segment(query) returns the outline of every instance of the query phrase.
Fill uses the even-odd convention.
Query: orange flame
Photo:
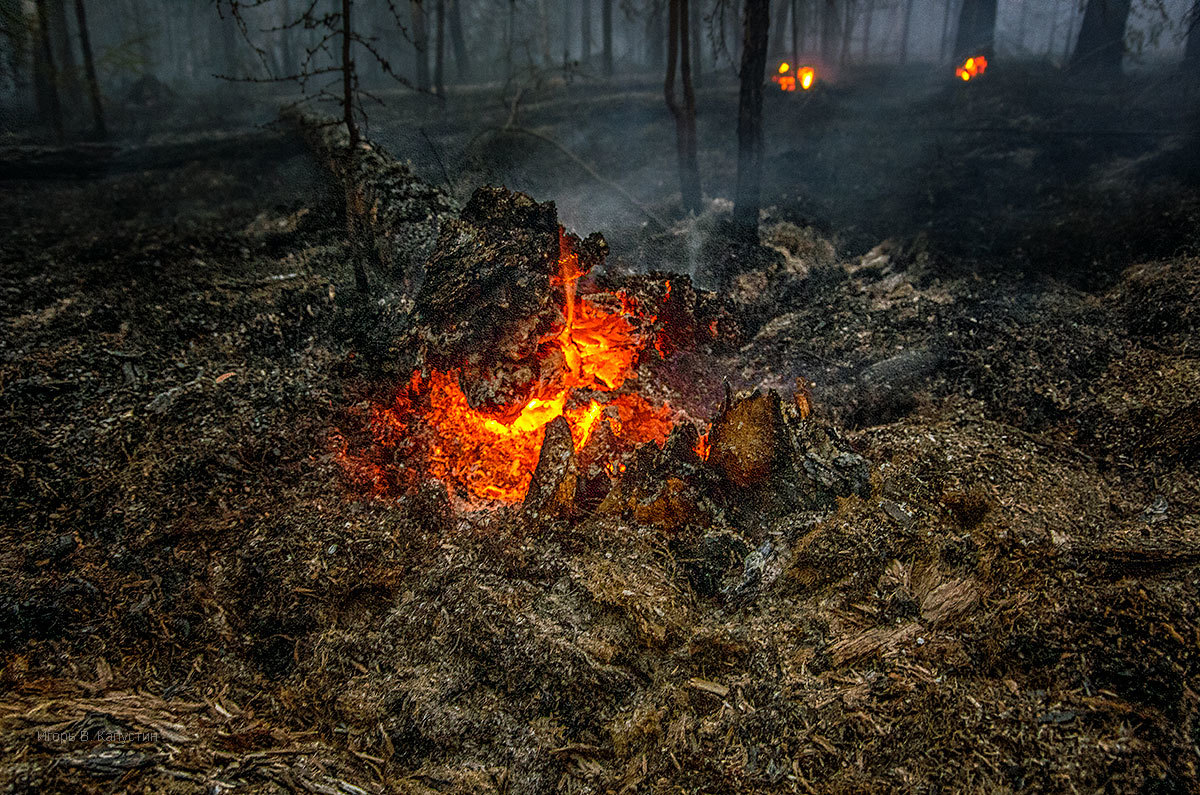
[[[815,69],[811,66],[798,67],[793,75],[791,73],[792,67],[788,62],[784,62],[779,65],[778,74],[772,76],[771,80],[779,85],[782,91],[793,92],[797,90],[797,84],[803,90],[807,91],[814,85],[816,76]]]
[[[522,405],[491,413],[472,408],[459,384],[457,371],[432,371],[426,383],[416,372],[390,408],[375,411],[369,426],[377,444],[393,447],[406,437],[410,425],[418,428],[426,449],[427,474],[446,483],[454,493],[473,501],[513,503],[523,499],[537,464],[547,425],[560,415],[567,420],[577,453],[588,443],[601,423],[606,421],[614,437],[632,446],[652,440],[662,445],[673,426],[676,414],[666,405],[655,406],[636,393],[614,393],[630,378],[643,342],[627,318],[576,296],[576,283],[583,274],[569,238],[560,230],[559,265],[564,296],[564,324],[538,341],[544,358],[556,355],[562,359],[556,373],[535,385],[533,396]],[[379,479],[372,470],[369,481],[378,484]],[[609,466],[610,474],[625,467]]]
[[[977,55],[966,59],[961,66],[957,67],[955,73],[957,77],[966,82],[980,75],[984,74],[988,66],[988,62],[986,57],[982,55]]]

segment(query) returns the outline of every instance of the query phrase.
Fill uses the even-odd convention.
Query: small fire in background
[[[967,58],[955,71],[956,77],[966,82],[984,74],[988,66],[988,62],[986,57],[982,55],[978,55]]]
[[[784,62],[779,66],[778,73],[772,76],[772,81],[777,83],[783,92],[795,92],[798,86],[802,90],[806,91],[811,89],[815,82],[816,76],[815,68],[808,66],[802,66],[793,71],[791,64]]]

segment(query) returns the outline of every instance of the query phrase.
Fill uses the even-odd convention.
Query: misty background
[[[815,66],[819,78],[813,92],[784,93],[769,83],[763,117],[765,136],[764,207],[822,230],[853,255],[889,237],[924,237],[941,254],[968,262],[1033,262],[1039,250],[1052,248],[1073,205],[1113,206],[1114,229],[1141,229],[1140,215],[1172,199],[1151,195],[1121,168],[1132,157],[1188,148],[1195,122],[1188,97],[1198,70],[1182,68],[1197,8],[1193,0],[1134,0],[1125,21],[1120,79],[1074,73],[1086,0],[1001,0],[996,4],[986,79],[964,86],[953,75],[962,54],[964,0],[796,0],[772,3],[767,74],[786,61]],[[666,0],[381,0],[355,3],[355,29],[365,42],[355,57],[363,133],[410,162],[421,176],[464,199],[481,183],[498,183],[556,202],[566,224],[582,232],[602,230],[614,245],[617,264],[696,273],[694,255],[700,241],[694,224],[678,231],[683,245],[664,245],[647,232],[648,218],[680,219],[674,129],[661,92],[666,58]],[[8,143],[56,142],[44,104],[48,44],[62,108],[64,140],[94,140],[78,11],[84,5],[96,85],[112,141],[136,145],[175,135],[270,125],[284,106],[302,101],[337,117],[339,0],[0,0],[0,117]],[[742,5],[734,0],[699,0],[690,9],[700,168],[706,214],[726,212],[736,178],[736,125]],[[1081,228],[1068,270],[1117,256],[1103,232]],[[1181,240],[1145,234],[1170,252]]]

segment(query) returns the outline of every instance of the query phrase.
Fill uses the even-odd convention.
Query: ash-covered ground
[[[650,450],[621,510],[536,518],[516,507],[464,515],[435,483],[384,499],[366,491],[338,464],[339,442],[364,409],[406,377],[378,335],[403,330],[412,285],[374,272],[378,299],[364,303],[355,292],[341,201],[317,157],[294,143],[73,179],[7,180],[0,196],[0,480],[0,728],[0,781],[12,792],[837,792],[899,789],[1195,791],[1200,730],[1196,686],[1200,624],[1200,362],[1196,336],[1200,286],[1191,120],[1160,76],[1075,108],[1051,101],[1054,84],[998,70],[975,94],[933,86],[885,120],[863,92],[898,93],[867,75],[794,103],[770,98],[768,205],[759,249],[720,301],[739,332],[643,363],[638,377],[694,416],[716,418],[728,390],[777,389],[785,404],[788,483],[741,489],[733,469]],[[575,233],[603,232],[613,250],[600,282],[652,270],[691,273],[703,285],[710,262],[746,253],[722,238],[722,201],[687,221],[672,204],[670,119],[647,88],[642,126],[620,128],[638,147],[612,145],[602,89],[554,86],[529,95],[520,123],[559,138],[667,223],[664,230],[550,153],[501,137],[461,160],[474,131],[448,114],[426,133],[438,146],[457,202],[488,180],[560,202],[560,217]],[[703,164],[716,197],[732,174],[732,145],[720,145],[735,93],[710,85],[701,96]],[[392,104],[369,133],[438,183],[413,141],[423,99]],[[798,377],[811,383],[813,414],[804,420],[792,399]],[[586,215],[596,194],[613,208],[607,220]],[[952,130],[905,140],[895,129]],[[841,481],[821,467],[842,460]]]

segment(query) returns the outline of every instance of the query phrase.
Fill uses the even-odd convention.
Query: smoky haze
[[[1081,2],[998,2],[986,52],[993,69],[978,86],[958,85],[954,76],[960,27],[975,0],[880,1],[772,2],[767,74],[788,63],[816,68],[813,91],[788,93],[770,83],[764,111],[764,205],[818,228],[850,253],[860,253],[886,238],[924,236],[975,261],[1028,253],[1046,232],[1038,228],[1039,210],[1097,189],[1097,173],[1133,151],[1167,149],[1191,124],[1172,99],[1187,77],[1177,73],[1190,29],[1191,0],[1133,3],[1122,36],[1125,85],[1081,82],[1070,69],[1086,14]],[[737,73],[741,54],[740,3],[727,0],[693,3],[689,31],[697,98],[698,160],[705,205],[700,220],[676,228],[683,246],[647,244],[647,226],[680,218],[675,136],[663,95],[667,9],[666,0],[542,0],[430,2],[355,2],[362,131],[414,165],[420,175],[464,198],[480,183],[500,183],[555,202],[566,224],[581,231],[604,230],[628,266],[697,272],[695,258],[707,219],[726,213],[736,180]],[[330,24],[342,8],[340,0],[247,2],[196,0],[92,0],[88,25],[100,96],[115,140],[143,141],[185,130],[226,129],[270,123],[285,104],[305,101],[337,116],[339,33]],[[78,18],[65,0],[2,0],[4,28],[0,94],[8,136],[48,140],[43,15],[68,138],[90,127]],[[1106,101],[1117,93],[1144,108]],[[1037,104],[1030,123],[1020,102]]]

